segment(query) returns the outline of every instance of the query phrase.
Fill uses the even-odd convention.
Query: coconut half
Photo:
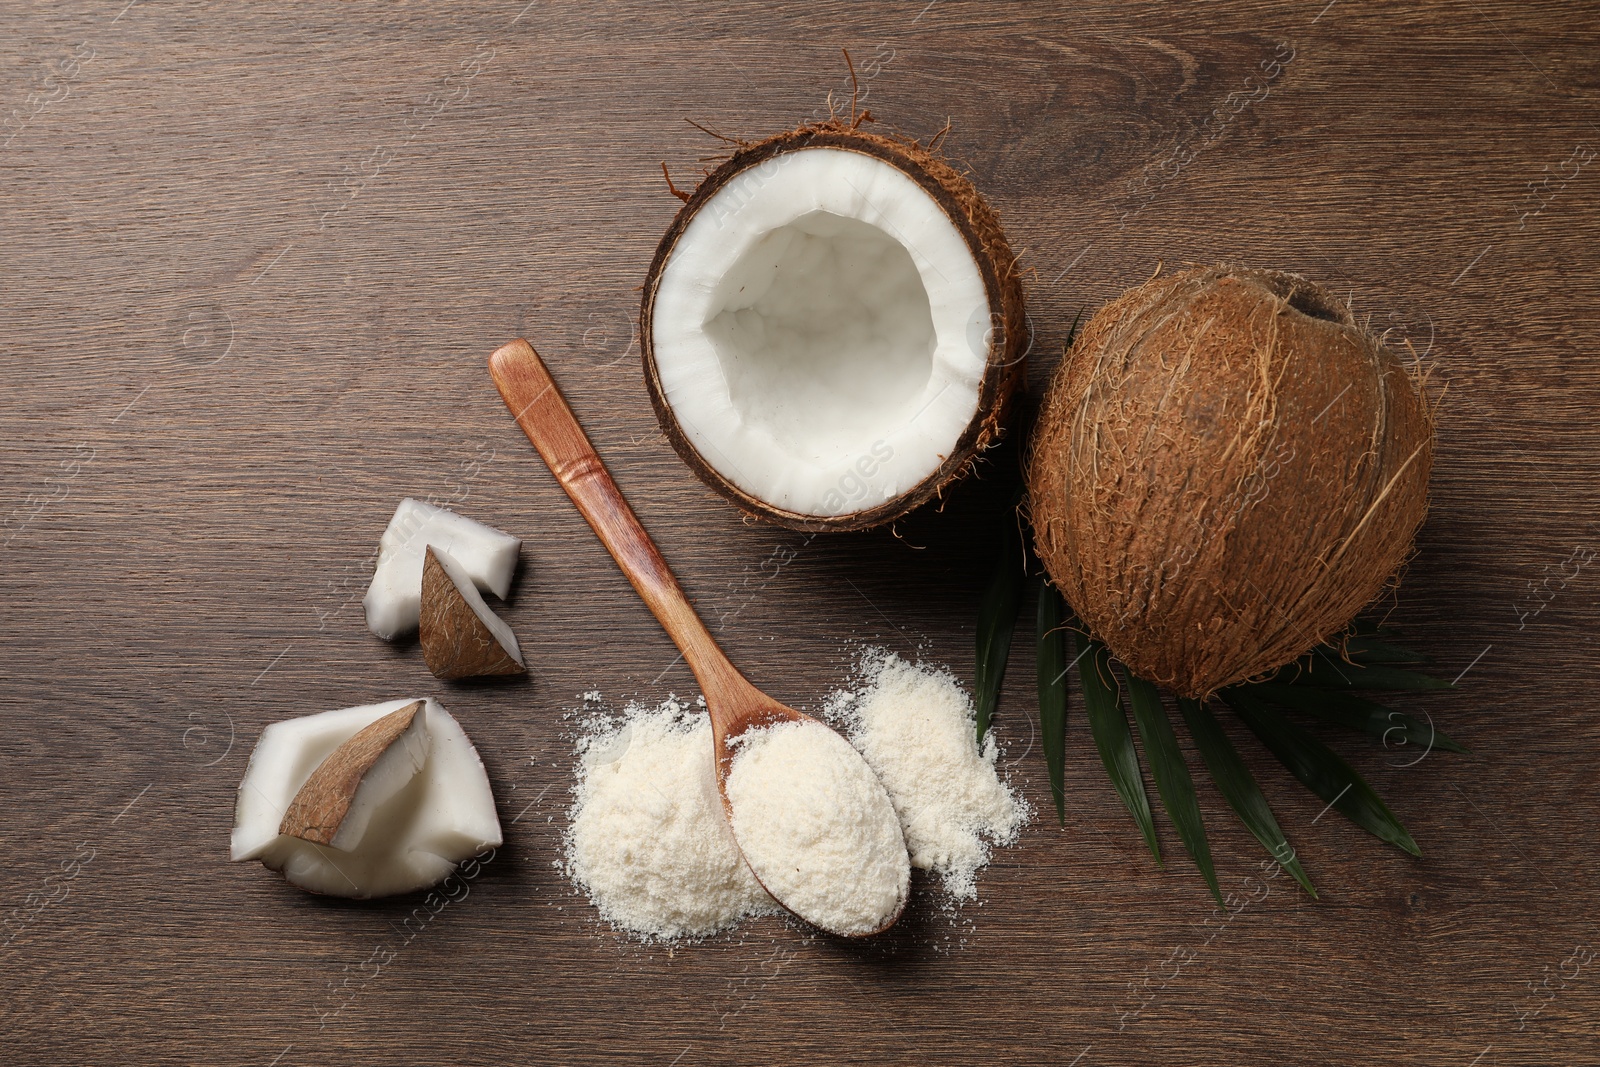
[[[1005,403],[1022,377],[1027,329],[1015,260],[996,216],[968,180],[923,146],[829,120],[742,147],[690,195],[658,247],[645,286],[641,332],[646,381],[663,431],[684,460],[709,486],[750,513],[801,530],[855,530],[891,521],[934,496],[1001,435]]]
[[[502,834],[487,776],[475,748],[459,724],[437,701],[427,699],[413,721],[382,749],[383,758],[368,765],[368,772],[382,763],[372,796],[364,799],[358,791],[349,808],[366,808],[360,832],[347,835],[344,849],[283,833],[285,818],[319,769],[343,749],[348,772],[356,754],[342,747],[366,728],[417,702],[411,697],[370,705],[339,709],[271,724],[263,730],[238,790],[230,856],[235,861],[257,859],[303,889],[326,895],[360,898],[388,896],[427,888],[445,879],[460,862],[501,843]],[[402,739],[409,731],[414,742],[425,741],[426,753],[420,767],[408,768],[413,753]]]

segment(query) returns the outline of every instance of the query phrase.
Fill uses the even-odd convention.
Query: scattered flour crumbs
[[[692,939],[713,935],[753,916],[782,913],[744,864],[722,812],[716,789],[709,721],[702,708],[670,699],[654,709],[630,704],[620,720],[595,717],[582,723],[576,784],[565,846],[565,871],[612,925],[643,939]],[[1030,812],[1001,779],[996,770],[997,749],[991,734],[980,752],[974,737],[974,714],[968,695],[948,670],[909,663],[888,651],[873,649],[863,654],[855,687],[830,694],[822,714],[839,725],[885,786],[904,832],[912,866],[936,876],[954,902],[976,898],[976,874],[989,860],[992,846],[1014,843]]]

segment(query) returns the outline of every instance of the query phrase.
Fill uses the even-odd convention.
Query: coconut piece
[[[1294,274],[1220,267],[1194,269],[1154,280],[1105,306],[1087,323],[1051,383],[1030,448],[1029,501],[1039,554],[1054,582],[1086,625],[1134,672],[1183,696],[1199,697],[1288,663],[1343,629],[1377,595],[1405,560],[1424,516],[1432,445],[1432,414],[1418,381],[1380,340],[1358,326],[1345,305],[1331,293]]]
[[[1022,377],[1027,332],[1018,270],[997,218],[968,180],[918,142],[866,133],[853,124],[831,119],[742,146],[689,196],[658,247],[644,287],[642,346],[647,384],[662,430],[691,469],[712,488],[751,514],[803,531],[860,529],[889,522],[929,499],[968,470],[977,454],[1000,438],[1005,404]]]
[[[353,735],[321,763],[295,795],[279,826],[280,833],[348,852],[357,845],[368,828],[374,811],[397,794],[423,766],[429,749],[423,701],[418,700],[384,716]]]
[[[441,679],[526,673],[516,637],[507,624],[491,611],[461,565],[449,554],[430,545],[426,551],[423,571],[419,639],[430,671]]]
[[[430,545],[451,553],[475,586],[504,599],[508,594],[520,551],[521,539],[443,508],[405,497],[400,504],[380,540],[380,554],[373,578],[363,601],[370,630],[389,641],[415,630],[419,623],[424,552]]]
[[[238,790],[230,854],[234,861],[258,859],[270,869],[281,870],[290,882],[315,893],[356,898],[380,897],[428,888],[446,878],[459,862],[501,843],[502,835],[489,782],[475,748],[455,719],[435,700],[425,699],[418,718],[428,739],[426,756],[420,768],[395,794],[373,808],[365,830],[347,851],[281,833],[284,815],[318,767],[362,729],[417,701],[408,697],[377,704],[340,709],[274,723],[264,728]]]

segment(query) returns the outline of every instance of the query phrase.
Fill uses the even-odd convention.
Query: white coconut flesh
[[[399,505],[380,540],[379,559],[363,603],[369,628],[378,636],[391,640],[415,630],[419,622],[423,561],[428,545],[451,555],[477,587],[504,599],[509,591],[520,549],[520,539],[444,508],[406,497]]]
[[[703,205],[678,238],[659,275],[650,327],[656,371],[665,399],[688,442],[721,477],[758,501],[801,515],[835,516],[864,511],[906,493],[939,469],[975,416],[992,341],[990,303],[974,253],[938,201],[901,170],[871,155],[836,148],[810,148],[777,155],[731,179]]]
[[[303,888],[326,895],[361,898],[387,896],[427,888],[446,878],[460,862],[503,841],[488,778],[474,747],[456,720],[435,700],[426,700],[419,734],[426,739],[426,758],[407,775],[411,762],[393,746],[384,755],[389,764],[378,793],[388,792],[364,814],[365,825],[350,849],[337,849],[278,833],[286,809],[314,770],[337,748],[364,727],[414,701],[414,697],[330,711],[272,724],[263,730],[238,791],[230,853],[234,861],[257,859]]]

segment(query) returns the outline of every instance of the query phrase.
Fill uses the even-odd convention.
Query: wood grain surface
[[[1592,2],[979,3],[455,4],[228,5],[7,3],[0,35],[0,801],[0,1062],[7,1064],[1189,1064],[1372,1063],[1477,1066],[1600,1063],[1600,720],[1596,717],[1600,348],[1600,18]],[[626,941],[605,927],[558,870],[579,694],[598,689],[609,706],[694,691],[688,670],[505,411],[484,370],[489,351],[524,335],[548,358],[605,460],[733,661],[775,698],[804,709],[846,678],[854,649],[873,642],[971,674],[975,610],[1001,507],[1016,484],[1014,453],[893,532],[810,536],[750,524],[692,477],[659,434],[641,377],[633,320],[650,255],[677,208],[659,166],[686,185],[721,146],[685,122],[756,137],[822,113],[849,88],[841,47],[856,59],[866,105],[888,126],[925,139],[950,120],[949,150],[995,204],[1027,266],[1036,386],[1052,368],[1071,319],[1168,265],[1226,260],[1300,271],[1349,293],[1359,314],[1424,356],[1445,396],[1430,516],[1392,617],[1464,690],[1403,703],[1436,716],[1474,755],[1420,754],[1329,733],[1405,819],[1425,853],[1414,861],[1332,815],[1236,732],[1323,898],[1259,877],[1262,854],[1208,786],[1200,794],[1224,886],[1239,906],[1218,911],[1165,825],[1166,870],[1152,864],[1098,765],[1072,694],[1064,830],[1042,817],[981,876],[981,902],[949,915],[924,887],[894,933],[848,945],[766,919],[731,937],[671,949]],[[439,696],[479,744],[496,790],[507,841],[433,913],[417,897],[359,904],[311,898],[255,864],[226,863],[234,790],[263,725],[294,715],[411,694]],[[373,639],[359,609],[379,533],[402,495],[435,499],[526,539],[507,612],[532,669],[521,682],[438,683],[416,647]],[[1035,736],[1029,642],[1019,640],[997,722],[1010,775],[1041,811],[1050,803]]]

